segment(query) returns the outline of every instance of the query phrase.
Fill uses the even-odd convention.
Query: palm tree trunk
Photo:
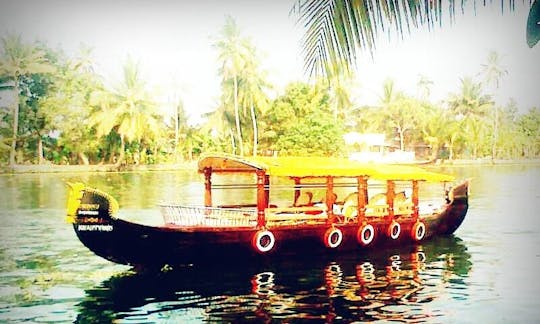
[[[243,142],[240,121],[238,102],[238,83],[236,75],[234,77],[234,102],[235,116],[236,128],[238,140],[238,145],[240,149],[240,155],[244,157]]]
[[[125,143],[124,136],[122,135],[120,135],[121,143],[121,145],[118,159],[115,165],[117,167],[119,167],[121,165],[122,165],[125,155]]]
[[[403,151],[404,151],[404,130],[400,127],[398,127],[398,130],[400,142],[400,150]]]
[[[79,161],[79,163],[82,163],[84,165],[89,165],[89,160],[87,156],[82,152],[80,152],[77,154]]]
[[[19,108],[19,95],[18,78],[15,78],[14,83],[15,83],[14,87],[15,97],[16,102],[13,106],[13,134],[10,155],[10,166],[13,167],[16,163],[15,158],[16,154],[16,150],[18,130]]]
[[[494,119],[494,130],[492,148],[492,160],[495,160],[496,158],[497,149],[498,133],[498,109],[496,105],[495,104],[494,111],[495,116]]]
[[[230,127],[229,130],[229,131],[231,139],[232,153],[235,154],[236,154],[236,147],[234,135],[233,131]]]
[[[251,102],[251,108],[250,106],[252,120],[253,132],[253,156],[257,156],[258,146],[258,130],[256,120],[255,112],[253,102]]]
[[[432,143],[431,150],[432,150],[431,153],[430,160],[433,161],[437,160],[437,159],[439,155],[439,149],[440,147],[438,143],[434,143],[433,145]]]
[[[43,142],[40,134],[38,132],[38,141],[37,150],[38,164],[40,165],[42,164],[44,160],[43,147]]]
[[[179,109],[180,107],[177,103],[175,111],[175,133],[174,146],[175,162],[178,162],[178,154],[179,134]]]

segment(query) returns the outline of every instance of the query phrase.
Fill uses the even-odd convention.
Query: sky
[[[275,89],[272,95],[280,94],[287,84],[293,81],[308,80],[304,73],[301,49],[302,28],[289,13],[295,0],[200,0],[196,1],[150,0],[97,0],[93,1],[71,0],[0,0],[0,36],[9,33],[20,34],[28,43],[37,40],[46,42],[49,47],[63,49],[69,56],[75,56],[82,44],[91,48],[96,71],[101,74],[108,83],[113,84],[121,79],[122,67],[129,57],[139,62],[143,77],[164,102],[180,97],[193,123],[200,122],[200,115],[215,109],[219,100],[220,86],[218,55],[213,45],[218,37],[228,15],[235,19],[243,35],[251,38],[259,53],[261,63]],[[381,95],[383,81],[389,78],[394,80],[398,89],[412,95],[417,95],[417,82],[421,75],[433,81],[430,98],[435,102],[447,98],[449,93],[459,93],[460,79],[467,76],[476,77],[491,51],[497,51],[508,74],[501,82],[495,98],[502,106],[514,97],[521,112],[540,105],[540,46],[530,49],[526,46],[525,31],[528,9],[516,1],[516,11],[501,15],[499,4],[479,9],[476,16],[470,7],[464,15],[457,11],[455,23],[450,24],[447,13],[443,13],[443,26],[432,31],[414,30],[402,38],[396,35],[381,37],[373,57],[363,51],[358,61],[358,69],[352,96],[358,104],[376,104]]]

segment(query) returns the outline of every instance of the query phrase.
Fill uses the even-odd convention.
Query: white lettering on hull
[[[92,231],[109,232],[113,231],[113,226],[111,225],[97,225],[93,224],[91,225],[79,224],[77,228],[78,231]]]
[[[78,213],[78,215],[98,215],[99,213],[99,211],[95,210],[79,210]]]

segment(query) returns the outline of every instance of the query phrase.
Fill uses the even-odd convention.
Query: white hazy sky
[[[252,38],[261,56],[261,63],[268,72],[269,81],[279,90],[292,81],[305,79],[300,47],[302,30],[288,14],[295,0],[200,0],[196,1],[150,0],[89,1],[75,0],[0,0],[0,34],[11,33],[21,34],[26,41],[43,40],[51,47],[64,49],[70,56],[76,54],[81,44],[93,48],[93,58],[98,72],[111,82],[119,80],[123,66],[128,56],[138,61],[144,78],[167,100],[176,95],[182,97],[193,120],[198,120],[200,114],[215,109],[220,95],[217,54],[212,45],[219,34],[228,14],[234,18],[244,35]],[[525,27],[528,10],[517,1],[517,11],[501,15],[499,4],[486,8],[479,8],[477,17],[471,9],[464,15],[457,13],[456,22],[450,26],[447,13],[443,13],[443,28],[435,28],[433,32],[415,31],[402,39],[393,34],[389,43],[386,38],[382,39],[372,59],[366,52],[360,59],[357,83],[353,96],[359,104],[375,104],[381,94],[383,80],[393,78],[398,88],[412,95],[416,94],[419,75],[425,76],[433,81],[432,100],[443,100],[450,93],[459,91],[460,77],[477,75],[491,50],[497,51],[508,74],[501,82],[496,98],[501,105],[507,103],[509,98],[515,98],[522,113],[540,104],[540,45],[530,50],[525,42]]]

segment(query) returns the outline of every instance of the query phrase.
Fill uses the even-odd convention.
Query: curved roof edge
[[[267,175],[275,176],[308,178],[306,177],[324,177],[328,176],[339,177],[356,177],[363,176],[380,180],[395,180],[399,181],[414,180],[439,182],[456,180],[453,176],[445,174],[428,171],[416,166],[392,165],[386,164],[364,163],[343,158],[323,157],[242,157],[225,154],[211,154],[202,156],[198,163],[198,171],[202,173],[206,169],[210,169],[215,173],[252,173],[263,170]]]

